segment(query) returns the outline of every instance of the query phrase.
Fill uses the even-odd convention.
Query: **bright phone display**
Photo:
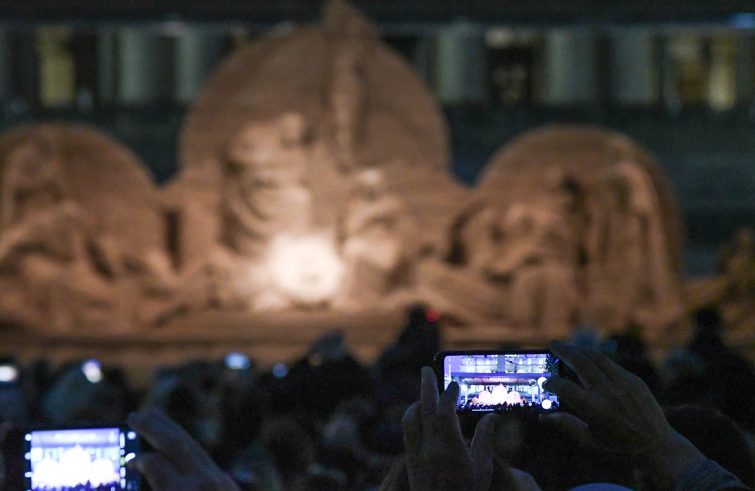
[[[51,429],[41,429],[27,432],[24,437],[24,455],[26,462],[26,489],[32,491],[86,491],[91,490],[102,491],[139,490],[139,477],[136,471],[127,468],[126,464],[139,453],[139,439],[135,432],[125,427],[107,427]]]
[[[490,351],[446,352],[440,353],[435,357],[439,370],[442,370],[442,388],[445,389],[453,380],[459,384],[460,392],[456,407],[458,413],[473,412],[492,412],[521,411],[550,412],[559,409],[559,401],[556,395],[543,389],[543,385],[551,376],[559,374],[559,359],[548,351],[533,351]]]

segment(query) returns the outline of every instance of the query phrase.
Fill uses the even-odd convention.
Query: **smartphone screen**
[[[456,406],[457,413],[522,411],[549,412],[559,409],[558,396],[543,389],[543,385],[551,376],[559,374],[559,360],[550,351],[542,351],[495,351],[449,352],[440,353],[436,358],[442,370],[442,386],[444,390],[453,380],[459,384],[460,391]]]
[[[92,490],[105,491],[138,490],[140,482],[137,471],[126,468],[126,464],[136,456],[139,450],[139,441],[136,433],[125,427],[108,427],[52,429],[43,429],[26,432],[24,439],[24,455],[26,462],[26,489],[32,491],[67,491]]]

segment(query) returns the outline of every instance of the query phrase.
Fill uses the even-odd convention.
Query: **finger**
[[[584,356],[588,358],[612,381],[620,380],[630,373],[604,355],[592,349],[585,348],[583,351]]]
[[[421,377],[420,413],[421,413],[423,424],[430,421],[430,418],[435,414],[437,407],[439,398],[436,378],[433,370],[429,367],[426,366],[422,368]]]
[[[402,419],[403,436],[405,449],[408,457],[412,458],[419,454],[422,443],[422,421],[419,404],[415,402],[407,409]]]
[[[153,448],[172,462],[182,471],[191,471],[214,464],[209,456],[195,440],[181,427],[161,412],[153,409],[129,414],[128,422],[131,427],[151,444]]]
[[[552,376],[543,385],[544,390],[555,394],[568,406],[580,414],[587,412],[595,411],[595,403],[594,398],[589,391],[572,381],[558,376]]]
[[[588,357],[578,348],[558,341],[551,342],[551,351],[572,369],[577,375],[581,384],[586,388],[594,387],[607,382],[607,377],[595,364],[592,360]]]
[[[451,382],[441,395],[440,394],[437,410],[438,413],[442,413],[446,415],[455,415],[456,404],[459,397],[460,388],[457,382]]]
[[[182,489],[182,479],[174,464],[160,454],[151,452],[141,454],[130,463],[147,481],[152,489],[158,490],[163,489]]]
[[[587,424],[579,418],[571,414],[563,412],[557,413],[541,414],[539,419],[547,424],[551,425],[579,444],[585,446],[596,446],[597,444],[592,435]]]
[[[495,426],[499,416],[490,413],[480,420],[477,425],[470,449],[470,457],[473,467],[474,479],[477,489],[489,490],[490,482],[492,478],[493,466],[493,459],[495,436]]]

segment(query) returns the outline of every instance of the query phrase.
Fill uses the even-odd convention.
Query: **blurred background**
[[[416,0],[411,2],[358,0],[351,3],[379,25],[383,38],[407,59],[436,94],[446,111],[452,136],[453,171],[459,180],[472,185],[495,150],[526,130],[549,123],[570,122],[598,124],[629,135],[650,150],[662,164],[677,193],[687,227],[686,270],[692,277],[715,271],[718,248],[739,228],[755,221],[755,6],[750,2],[687,1],[682,7],[647,1],[487,1]],[[149,165],[157,182],[167,182],[176,171],[178,136],[186,112],[208,75],[230,52],[262,36],[319,20],[323,2],[311,0],[249,1],[215,0],[102,2],[96,0],[48,1],[0,1],[0,130],[25,122],[60,120],[89,123],[119,138]]]

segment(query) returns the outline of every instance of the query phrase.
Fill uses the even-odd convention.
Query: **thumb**
[[[557,413],[541,414],[539,418],[542,421],[555,427],[560,431],[565,434],[581,446],[600,446],[591,433],[587,424],[579,418],[571,414],[564,412],[555,412]]]
[[[472,465],[472,469],[477,489],[488,490],[492,479],[493,467],[493,459],[495,435],[495,425],[500,416],[493,414],[489,414],[482,418],[477,425],[470,449],[470,457]]]

